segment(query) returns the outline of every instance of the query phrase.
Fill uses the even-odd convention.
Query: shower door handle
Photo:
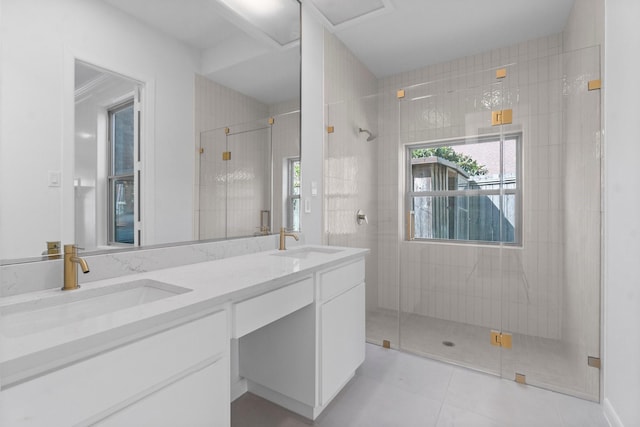
[[[406,224],[407,228],[406,237],[407,241],[411,241],[415,239],[415,212],[413,211],[408,211]]]

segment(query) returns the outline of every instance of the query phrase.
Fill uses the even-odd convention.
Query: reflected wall
[[[66,0],[55,1],[33,0],[29,1],[3,1],[0,28],[2,39],[0,69],[1,78],[0,116],[3,122],[0,128],[0,175],[2,202],[0,206],[0,259],[12,259],[36,256],[46,249],[45,241],[74,242],[74,129],[73,122],[74,100],[74,63],[76,58],[146,83],[147,95],[143,101],[145,141],[154,141],[144,146],[145,175],[144,205],[148,214],[143,243],[158,243],[190,240],[192,236],[193,174],[194,113],[193,76],[200,66],[200,55],[183,44],[145,25],[101,1],[95,0],[80,1]],[[49,171],[58,173],[62,181],[57,185],[48,185]],[[172,170],[181,170],[180,174],[166,173]]]

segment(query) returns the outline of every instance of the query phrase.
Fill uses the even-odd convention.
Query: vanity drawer
[[[3,409],[0,413],[0,425],[14,426],[91,425],[142,400],[149,395],[170,386],[185,377],[197,374],[212,364],[228,367],[228,324],[226,311],[220,311],[191,321],[95,356],[17,385],[2,391],[2,402]],[[156,408],[160,411],[172,408]],[[228,383],[223,386],[228,390]]]
[[[325,271],[319,273],[320,293],[320,297],[322,301],[326,301],[365,281],[365,265],[364,258],[360,260],[339,266],[333,269]]]
[[[314,298],[314,293],[313,280],[310,276],[301,280],[280,288],[235,304],[233,310],[233,338],[239,338],[274,321],[279,319],[313,302]]]

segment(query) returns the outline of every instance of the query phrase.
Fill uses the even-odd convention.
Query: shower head
[[[368,134],[367,140],[368,142],[373,141],[376,137],[369,131],[365,129],[359,128],[359,133],[364,133]]]

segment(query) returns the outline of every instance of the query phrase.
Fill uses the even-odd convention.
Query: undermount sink
[[[334,254],[342,251],[345,249],[341,249],[318,247],[303,247],[301,248],[281,251],[271,255],[278,256],[296,258],[301,259],[316,255],[321,255]]]
[[[82,289],[71,291],[60,291],[55,295],[0,307],[1,327],[2,334],[9,337],[21,336],[44,331],[52,328],[72,324],[87,319],[111,313],[188,292],[189,289],[149,279],[144,279],[91,289]]]

